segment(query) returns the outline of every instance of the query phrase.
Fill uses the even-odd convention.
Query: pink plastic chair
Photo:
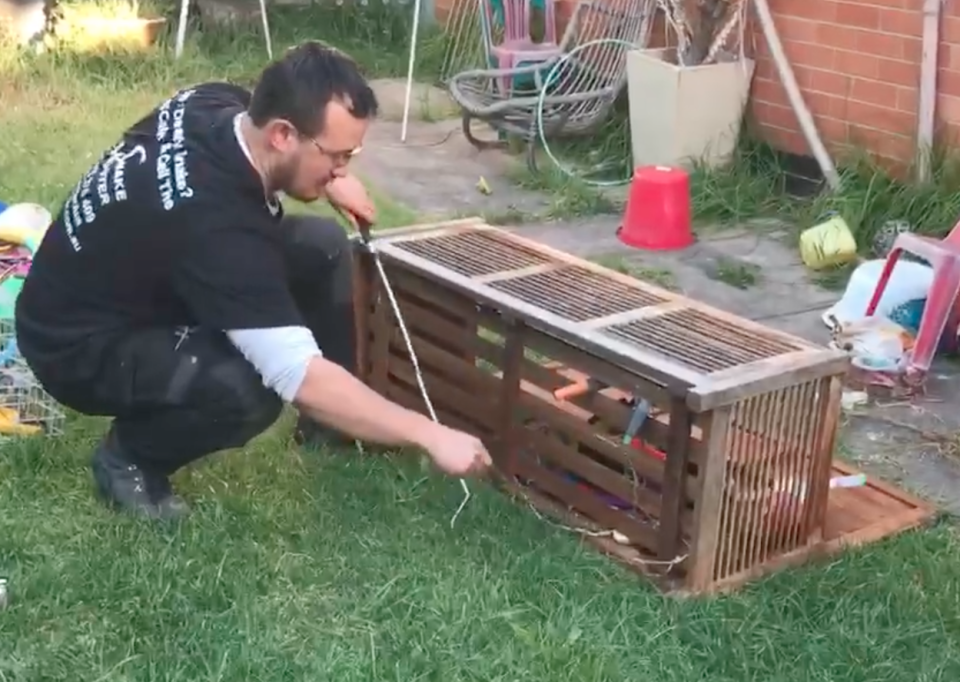
[[[906,373],[908,379],[922,381],[931,365],[941,339],[946,331],[953,346],[953,340],[956,336],[960,319],[960,223],[959,221],[944,240],[938,240],[904,232],[897,236],[866,312],[867,318],[874,314],[897,261],[904,251],[927,260],[934,271],[933,283],[925,303],[917,337],[913,349],[908,353]]]
[[[483,4],[485,31],[491,60],[495,62],[498,69],[511,69],[526,65],[533,65],[553,59],[563,55],[557,42],[554,0],[538,0],[534,3],[529,0],[484,0]],[[538,44],[531,39],[531,11],[534,4],[544,10],[544,40]],[[494,44],[492,27],[497,24],[498,14],[502,14],[503,38],[499,44]],[[509,93],[512,88],[511,77],[503,77],[500,86],[504,93]]]

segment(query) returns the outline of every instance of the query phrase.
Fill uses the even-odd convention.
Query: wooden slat
[[[710,413],[709,422],[706,426],[706,449],[698,473],[698,488],[694,513],[694,526],[691,548],[690,568],[685,587],[695,592],[708,590],[712,582],[721,538],[720,534],[726,470],[728,431],[730,420],[730,408],[726,406]]]
[[[429,223],[416,224],[391,228],[387,230],[374,230],[372,234],[375,246],[391,243],[399,243],[404,241],[425,239],[433,236],[457,234],[467,231],[495,229],[484,221],[482,217],[469,217],[467,218]],[[361,244],[359,234],[354,233],[350,236],[352,241],[361,248],[365,248]]]
[[[451,379],[442,376],[429,371],[422,371],[423,380],[432,403],[456,405],[458,413],[470,416],[474,422],[483,426],[493,433],[496,425],[496,413],[495,406],[479,398],[474,394],[464,390]],[[419,395],[419,385],[414,370],[404,362],[391,362],[388,372],[391,377],[397,379],[410,386],[416,387]]]
[[[570,436],[608,460],[629,468],[646,481],[658,487],[663,487],[664,473],[663,464],[651,456],[603,437],[588,424],[565,412],[557,409],[528,391],[523,391],[519,404],[527,414],[553,429]],[[688,477],[683,487],[684,500],[692,499],[696,491],[696,487],[692,477]]]
[[[424,404],[417,387],[391,376],[385,387],[383,394],[390,400],[405,408],[419,412],[423,412]],[[468,416],[455,411],[443,404],[436,409],[441,422],[451,427],[470,433],[487,441],[489,434]]]
[[[841,407],[843,384],[838,376],[818,383],[822,385],[826,384],[826,389],[821,399],[815,433],[811,434],[819,451],[826,454],[830,459],[825,457],[817,463],[819,467],[813,474],[815,485],[812,492],[815,497],[810,505],[812,517],[809,521],[810,530],[818,539],[822,537],[828,506],[826,499],[829,494],[829,481],[831,477],[829,463],[835,450],[840,427]]]
[[[389,358],[388,352],[392,315],[387,297],[380,286],[374,286],[370,295],[375,296],[375,304],[370,324],[370,332],[373,339],[368,354],[370,365],[369,383],[376,391],[385,388],[387,381]]]
[[[670,433],[664,477],[662,507],[660,526],[658,555],[661,560],[668,561],[679,555],[682,540],[680,518],[684,510],[684,501],[687,496],[686,489],[688,478],[688,457],[691,426],[688,409],[683,399],[679,397],[673,401],[670,413]]]
[[[373,272],[369,256],[355,251],[353,261],[354,316],[357,375],[361,380],[366,381],[367,377],[368,360],[367,356],[369,347],[366,341],[370,335],[370,305],[373,283]]]
[[[659,518],[662,499],[661,491],[651,481],[644,481],[635,475],[632,480],[621,473],[601,463],[595,458],[578,450],[577,442],[565,442],[560,437],[532,428],[527,428],[523,433],[523,448],[545,461],[585,481],[604,493],[642,511],[645,516],[652,518]],[[690,530],[689,514],[683,509],[677,526],[686,531]]]
[[[691,388],[688,403],[695,411],[707,411],[723,405],[729,405],[756,395],[779,390],[792,385],[819,378],[846,374],[850,364],[850,357],[841,351],[826,350],[822,353],[816,354],[801,351],[733,368],[711,375],[709,381],[700,386]]]
[[[524,356],[524,344],[525,328],[522,322],[517,322],[508,333],[503,351],[500,402],[500,430],[501,436],[500,469],[511,474],[516,472],[516,455],[520,446],[520,427],[518,423],[519,400],[521,393],[522,368]]]

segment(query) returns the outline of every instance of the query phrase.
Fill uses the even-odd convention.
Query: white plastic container
[[[855,269],[840,300],[823,313],[822,318],[825,325],[833,327],[829,318],[833,317],[843,326],[862,319],[866,316],[867,309],[885,265],[885,259],[878,259],[864,262]],[[913,301],[926,298],[933,282],[933,270],[929,266],[911,261],[899,260],[895,266],[874,315],[886,318],[901,305]]]

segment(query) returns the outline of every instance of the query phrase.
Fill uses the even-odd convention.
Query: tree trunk
[[[729,9],[729,4],[727,0],[695,0],[692,7],[688,9],[687,15],[690,22],[691,42],[682,62],[687,65],[700,65],[707,56],[713,41],[722,29]]]

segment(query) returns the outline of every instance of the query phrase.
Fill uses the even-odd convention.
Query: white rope
[[[421,395],[426,405],[430,417],[435,423],[440,423],[424,382],[422,371],[407,328],[397,300],[380,258],[372,242],[367,242],[366,245],[372,254],[378,272],[389,300],[394,315],[397,321],[413,366],[414,372]],[[471,491],[464,480],[460,478],[460,484],[465,495],[450,521],[450,526],[453,528],[459,516],[471,498]]]

